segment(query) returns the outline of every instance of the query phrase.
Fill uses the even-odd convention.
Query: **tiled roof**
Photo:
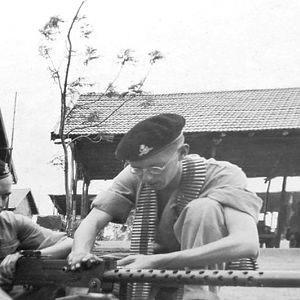
[[[123,134],[139,121],[155,114],[166,112],[171,112],[183,115],[187,119],[185,132],[230,132],[276,130],[293,129],[300,129],[300,88],[287,88],[283,89],[250,90],[192,93],[141,95],[133,98],[101,97],[101,94],[82,94],[69,115],[66,126],[66,132],[71,131],[71,135],[88,134],[95,134],[101,132],[106,132],[112,134]],[[101,124],[104,119],[112,113],[114,114]]]

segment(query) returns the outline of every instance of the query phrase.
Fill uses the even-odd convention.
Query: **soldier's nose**
[[[143,174],[143,175],[142,179],[144,183],[149,184],[153,181],[153,175],[145,170]]]

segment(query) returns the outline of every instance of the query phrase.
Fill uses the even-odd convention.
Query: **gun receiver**
[[[93,266],[85,265],[80,269],[75,271],[70,271],[66,260],[49,259],[36,256],[26,256],[20,258],[17,263],[16,272],[13,281],[13,285],[25,285],[42,286],[51,284],[61,286],[88,287],[91,279],[101,279],[102,281],[104,271],[113,268],[114,262],[105,259],[102,263],[94,264]]]

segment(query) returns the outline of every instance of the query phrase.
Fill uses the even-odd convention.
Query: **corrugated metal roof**
[[[185,132],[229,132],[300,129],[300,88],[286,88],[282,89],[250,90],[192,93],[141,95],[131,98],[106,97],[94,93],[81,95],[69,115],[66,125],[66,132],[71,132],[72,135],[95,134],[102,132],[113,134],[124,134],[137,122],[150,116],[165,112],[179,113],[186,118]]]

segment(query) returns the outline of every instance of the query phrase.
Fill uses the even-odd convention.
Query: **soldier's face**
[[[0,212],[5,209],[6,209],[8,204],[9,196],[11,194],[12,180],[11,176],[9,176],[0,180]]]
[[[144,183],[150,187],[155,190],[161,190],[168,186],[168,185],[174,178],[178,172],[180,167],[180,163],[179,162],[180,158],[180,154],[177,148],[176,150],[168,151],[168,150],[160,152],[153,156],[143,160],[135,162],[130,162],[132,173],[139,177],[142,181]]]

